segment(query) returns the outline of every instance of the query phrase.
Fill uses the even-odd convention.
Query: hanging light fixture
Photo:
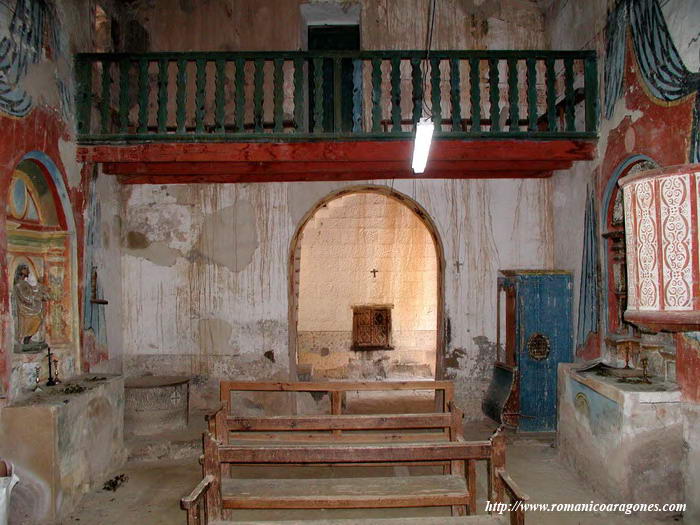
[[[414,173],[419,174],[424,172],[427,162],[434,129],[434,125],[430,117],[426,118],[421,118],[417,124],[416,129],[416,135],[414,145],[412,167]]]
[[[435,15],[435,4],[436,0],[432,0],[430,5],[429,20],[426,37],[426,45],[425,70],[422,75],[423,79],[423,86],[421,104],[422,112],[424,116],[420,118],[416,125],[416,133],[413,152],[412,168],[415,174],[420,174],[424,172],[426,167],[431,143],[434,130],[434,124],[432,120],[432,108],[428,107],[426,97],[426,87],[427,67],[431,48]]]

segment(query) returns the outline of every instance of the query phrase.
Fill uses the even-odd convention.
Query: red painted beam
[[[266,175],[245,173],[233,174],[211,174],[155,175],[151,174],[141,175],[119,175],[119,181],[124,184],[165,184],[218,183],[250,183],[283,182],[336,181],[356,181],[398,179],[458,179],[511,178],[517,179],[526,178],[545,178],[551,176],[551,171],[475,171],[435,170],[427,171],[420,175],[415,175],[410,169],[369,173],[360,171],[340,172],[330,172],[274,173]]]
[[[410,160],[405,161],[329,162],[325,161],[315,162],[268,162],[262,163],[240,162],[133,162],[105,163],[102,169],[104,173],[118,175],[236,175],[241,174],[264,175],[303,173],[311,174],[316,173],[360,172],[373,175],[378,172],[410,170]],[[479,161],[430,161],[426,170],[439,172],[446,171],[469,172],[508,171],[515,172],[552,171],[570,168],[573,161]]]
[[[81,162],[213,162],[217,161],[244,162],[329,161],[333,162],[384,161],[405,161],[411,158],[413,141],[334,141],[276,143],[272,142],[238,143],[151,143],[135,145],[104,145],[79,147],[77,157]],[[430,155],[431,161],[448,160],[587,160],[593,158],[596,144],[595,140],[537,140],[515,139],[489,140],[479,139],[475,140],[437,140],[432,145]]]

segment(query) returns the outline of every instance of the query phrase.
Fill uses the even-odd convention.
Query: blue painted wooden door
[[[518,351],[518,362],[520,381],[520,414],[518,430],[527,432],[556,430],[557,403],[557,372],[558,362],[572,362],[571,293],[571,276],[567,273],[543,273],[523,273],[517,277],[517,319],[516,323]]]

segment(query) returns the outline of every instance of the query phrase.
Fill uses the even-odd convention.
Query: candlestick
[[[52,355],[50,347],[51,346],[47,347],[48,366],[48,370],[49,376],[46,386],[53,386],[57,384],[57,381],[54,379],[52,369]]]

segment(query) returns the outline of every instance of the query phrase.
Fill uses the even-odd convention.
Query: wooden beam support
[[[77,161],[84,162],[265,162],[285,161],[308,162],[325,161],[340,162],[377,161],[405,161],[412,156],[413,140],[375,141],[329,141],[300,142],[164,143],[149,143],[134,145],[108,145],[82,146],[78,148]],[[431,147],[430,161],[497,160],[563,160],[568,161],[593,159],[595,150],[596,140],[538,139],[517,138],[513,139],[436,140]]]
[[[448,461],[458,459],[488,459],[491,455],[491,444],[487,441],[468,441],[470,442],[391,444],[344,444],[335,446],[324,444],[289,445],[280,443],[269,445],[259,444],[254,447],[230,445],[220,446],[218,450],[221,462],[240,463],[272,464],[353,463],[431,461]]]
[[[428,171],[417,176],[411,170],[367,173],[363,172],[305,173],[279,173],[271,175],[258,175],[254,174],[230,175],[121,175],[119,181],[123,184],[182,184],[205,183],[252,183],[285,182],[336,181],[358,181],[400,179],[505,179],[544,178],[551,176],[551,171],[466,171],[462,172],[453,170],[445,171]]]
[[[103,173],[117,175],[231,175],[246,174],[266,176],[275,174],[312,173],[330,173],[358,171],[365,173],[410,170],[410,158],[403,161],[330,162],[326,161],[312,162],[268,162],[262,163],[240,162],[110,162],[103,165]],[[570,168],[574,162],[561,160],[542,160],[524,161],[520,160],[502,161],[479,160],[459,161],[438,161],[429,162],[428,171],[459,171],[463,172],[510,171],[552,171]]]

